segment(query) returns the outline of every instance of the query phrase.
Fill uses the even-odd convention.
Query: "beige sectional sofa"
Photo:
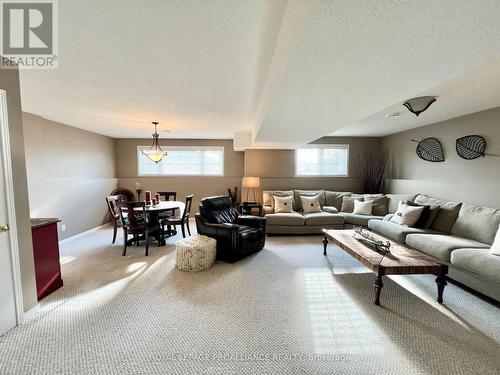
[[[367,226],[372,230],[399,242],[406,244],[449,265],[449,277],[500,302],[500,256],[493,255],[490,250],[500,223],[500,210],[456,202],[445,201],[420,194],[387,194],[380,199],[381,195],[360,195],[347,192],[336,192],[324,190],[290,190],[286,191],[263,191],[263,207],[267,220],[267,234],[290,234],[321,233],[322,229],[339,229],[357,226]],[[397,211],[399,201],[410,201],[419,204],[437,207],[437,214],[427,228],[406,227],[390,221],[391,216]],[[341,212],[343,197],[362,197],[366,199],[377,199],[377,205],[374,205],[374,215],[370,216]],[[316,213],[302,213],[300,195],[316,195],[320,195],[320,204],[323,211]],[[273,202],[273,195],[294,197],[293,205],[294,213],[274,213]],[[329,207],[335,207],[339,213],[328,213]]]
[[[500,210],[455,202],[440,200],[423,195],[394,195],[388,194],[390,200],[410,200],[420,204],[439,206],[438,214],[429,228],[409,228],[389,221],[396,209],[389,207],[389,214],[382,220],[369,220],[368,227],[372,230],[388,237],[396,241],[404,243],[442,262],[449,264],[449,277],[482,293],[500,302],[500,257],[491,253],[490,248],[499,227],[500,219]]]
[[[322,190],[303,190],[269,191],[263,191],[263,208],[267,221],[267,228],[266,230],[268,234],[317,234],[322,233],[322,229],[341,229],[356,226],[367,226],[369,220],[374,219],[382,220],[388,212],[387,201],[382,194],[374,195],[359,195],[348,192],[337,192]],[[367,198],[376,197],[383,198],[374,208],[374,215],[359,215],[347,212],[341,212],[343,197],[362,197]],[[301,205],[300,195],[305,196],[310,196],[319,195],[322,212],[308,213],[303,213]],[[281,196],[293,196],[293,213],[274,213],[274,195]],[[327,212],[332,208],[338,209],[338,213]]]

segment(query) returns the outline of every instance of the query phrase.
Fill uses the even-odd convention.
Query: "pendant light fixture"
[[[157,132],[157,128],[158,122],[151,122],[154,126],[153,142],[151,148],[148,150],[144,150],[143,149],[142,154],[146,156],[152,161],[156,163],[159,163],[167,154],[167,152],[162,150],[159,144],[159,135]]]
[[[437,100],[436,97],[432,96],[422,96],[424,97],[420,97],[409,99],[402,104],[409,110],[409,111],[413,113],[417,116],[421,113],[428,109],[432,103],[433,103]]]

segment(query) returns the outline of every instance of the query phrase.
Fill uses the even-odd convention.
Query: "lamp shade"
[[[259,188],[260,186],[260,177],[252,176],[244,176],[242,182],[242,187],[245,188]]]

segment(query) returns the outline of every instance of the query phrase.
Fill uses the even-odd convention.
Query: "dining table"
[[[146,205],[145,210],[148,217],[148,221],[152,221],[159,220],[158,216],[160,213],[170,211],[174,216],[177,209],[181,213],[183,212],[185,207],[185,203],[181,201],[160,201],[159,203],[155,204]],[[174,229],[170,229],[163,232],[163,237],[166,238],[176,235],[177,231]],[[133,211],[142,212],[142,207],[136,207]],[[164,246],[166,243],[164,239],[160,245]],[[130,241],[129,245],[131,245],[134,240],[133,237]]]

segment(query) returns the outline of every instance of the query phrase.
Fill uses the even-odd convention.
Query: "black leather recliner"
[[[230,196],[216,196],[202,199],[199,209],[201,211],[195,216],[198,233],[213,238],[217,240],[217,259],[233,263],[251,254],[261,250],[265,246],[266,228],[266,218],[255,216],[247,216],[239,215],[236,209],[232,208],[232,202]]]

